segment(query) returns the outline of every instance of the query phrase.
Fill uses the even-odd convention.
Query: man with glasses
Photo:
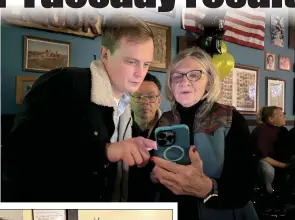
[[[161,103],[161,84],[157,77],[149,73],[148,73],[145,78],[143,82],[139,88],[136,92],[132,94],[131,104],[131,108],[133,112],[135,122],[138,124],[141,130],[140,134],[144,137],[149,137],[154,126],[158,119],[160,118],[161,114],[159,107]]]

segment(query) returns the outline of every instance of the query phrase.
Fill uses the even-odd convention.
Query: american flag
[[[265,12],[261,12],[248,9],[246,10],[237,10],[227,11],[224,18],[224,27],[225,33],[223,37],[223,40],[227,41],[244,46],[253,48],[261,50],[264,50],[265,26],[265,21],[266,17]],[[199,9],[191,8],[187,8],[182,10],[182,28],[189,31],[197,33],[203,31],[203,26],[201,23],[206,14],[208,10],[204,8]]]

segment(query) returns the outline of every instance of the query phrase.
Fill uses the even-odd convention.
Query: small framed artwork
[[[221,97],[219,103],[236,107],[237,110],[244,114],[248,115],[257,114],[259,107],[259,67],[255,67],[246,65],[239,64],[235,64],[233,71],[222,81]]]
[[[68,67],[71,66],[71,49],[72,47],[70,42],[66,42],[36,37],[26,36],[24,38],[24,62],[23,69],[24,71],[39,72],[46,72],[56,68]]]
[[[283,112],[285,112],[285,90],[286,82],[283,80],[278,78],[274,78],[266,77],[266,87],[265,85],[266,91],[266,105],[269,106],[277,106],[282,108]]]
[[[265,52],[265,70],[272,71],[276,71],[276,57],[274,53],[269,52]]]
[[[41,210],[37,209],[39,210],[32,210],[33,212],[33,220],[67,220],[67,210]]]
[[[154,50],[154,59],[151,64],[149,70],[151,71],[166,72],[170,64],[171,58],[171,26],[153,23],[151,22],[147,22],[148,24],[151,28],[155,37],[154,40],[154,45],[155,43]]]
[[[291,62],[289,57],[283,56],[279,56],[279,69],[281,70],[290,71],[291,69]]]
[[[37,79],[37,77],[27,76],[17,76],[16,79],[16,104],[22,104],[25,96],[26,96],[31,89],[33,85]]]
[[[280,16],[272,15],[271,18],[271,39],[272,45],[274,45],[280,47],[284,47],[284,43],[285,29],[284,16]]]

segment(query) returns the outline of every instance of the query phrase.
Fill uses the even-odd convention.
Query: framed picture
[[[272,45],[274,45],[280,47],[284,47],[284,43],[285,29],[284,17],[283,16],[279,16],[273,15],[271,17],[271,41]]]
[[[151,28],[155,37],[154,40],[155,45],[154,52],[154,59],[149,69],[151,71],[166,72],[170,64],[171,58],[171,26],[153,23],[151,22],[147,22],[148,24]]]
[[[290,10],[289,13],[289,26],[288,24],[289,28],[287,29],[289,29],[288,33],[289,33],[288,39],[289,43],[289,48],[295,49],[295,40],[294,42],[295,36],[295,13]]]
[[[259,67],[256,67],[239,64],[235,64],[233,71],[222,81],[221,98],[219,101],[219,103],[236,107],[237,110],[241,112],[241,114],[247,114],[249,115],[257,113],[259,108]]]
[[[274,78],[266,77],[266,87],[265,85],[266,90],[265,95],[266,93],[266,106],[277,106],[282,108],[283,112],[285,112],[285,86],[286,84],[284,80],[278,78]]]
[[[33,212],[33,220],[67,220],[67,210],[41,210],[37,209],[39,210],[32,210]]]
[[[289,57],[283,56],[279,56],[279,69],[281,70],[290,71],[291,69],[291,62]]]
[[[56,68],[67,67],[71,66],[71,51],[72,47],[70,42],[59,41],[36,37],[26,36],[24,38],[24,64],[23,69],[24,71],[39,72],[46,72]]]
[[[269,52],[265,52],[265,70],[272,71],[276,71],[276,57],[274,53]]]
[[[197,46],[197,44],[196,46],[197,41],[196,37],[179,36],[177,36],[177,53],[178,53],[183,50],[189,48]]]
[[[16,79],[16,104],[22,104],[24,99],[24,98],[30,90],[37,79],[37,77],[27,76],[17,76]]]

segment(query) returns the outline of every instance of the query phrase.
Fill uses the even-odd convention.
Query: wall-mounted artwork
[[[242,114],[255,114],[258,112],[259,106],[259,67],[248,66],[239,64],[235,64],[233,71],[222,81],[221,98],[218,102],[222,104],[235,106]]]
[[[155,48],[154,49],[154,59],[149,69],[149,70],[154,71],[164,72],[167,71],[169,64],[170,66],[171,54],[171,26],[147,22],[148,24],[151,28],[153,32],[155,38],[154,39]]]
[[[189,36],[191,37],[183,36],[177,36],[177,53],[178,53],[183,50],[189,48],[195,47],[196,45],[197,40],[196,37]]]
[[[3,20],[6,24],[19,26],[29,28],[37,29],[45,31],[52,32],[67,34],[82,37],[92,38],[93,39],[101,35],[102,30],[101,26],[103,20],[103,16],[97,12],[99,10],[88,10],[82,13],[77,11],[63,10],[38,10],[36,13],[36,10],[23,10],[20,8],[15,8],[12,10],[5,10],[2,15]]]
[[[291,62],[289,57],[285,56],[279,56],[279,69],[281,70],[290,71],[291,69]]]
[[[46,72],[53,69],[58,68],[67,67],[71,66],[71,43],[69,42],[60,41],[42,38],[37,37],[25,36],[24,39],[24,65],[23,67],[24,71],[39,72]]]
[[[271,18],[271,43],[276,46],[280,47],[284,47],[285,27],[284,21],[284,17],[282,16],[278,16],[272,15]]]
[[[31,89],[33,85],[37,79],[37,77],[27,76],[17,76],[16,79],[16,104],[22,104],[25,96],[26,96]]]
[[[265,70],[272,71],[276,71],[276,55],[273,53],[269,52],[265,52],[265,59],[264,57],[265,63]]]
[[[278,78],[274,78],[266,77],[266,87],[265,85],[266,91],[266,106],[277,106],[282,108],[283,112],[285,112],[285,86],[286,84],[284,80]]]

